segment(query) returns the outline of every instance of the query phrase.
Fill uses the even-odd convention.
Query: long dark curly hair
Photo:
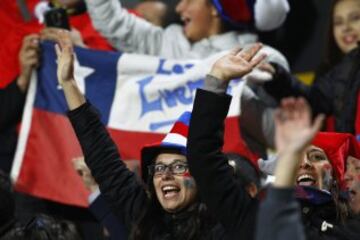
[[[148,200],[147,204],[143,209],[141,215],[131,228],[129,239],[136,240],[162,239],[177,240],[175,239],[190,240],[209,239],[212,233],[211,232],[216,224],[215,220],[210,216],[204,204],[197,199],[185,209],[180,211],[179,213],[169,213],[164,210],[160,204],[157,198],[152,180],[153,176],[149,175],[147,180]]]

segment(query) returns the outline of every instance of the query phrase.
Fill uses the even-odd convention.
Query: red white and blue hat
[[[187,140],[189,125],[191,117],[191,112],[184,112],[180,117],[174,124],[170,132],[166,135],[162,141],[150,145],[146,145],[142,148],[141,153],[141,169],[142,177],[145,182],[148,180],[148,167],[153,164],[155,159],[162,151],[167,150],[174,150],[179,151],[180,154],[186,155],[186,150]]]
[[[253,24],[254,20],[254,8],[255,0],[212,0],[213,4],[217,10],[223,20],[231,25],[240,27],[249,25]]]

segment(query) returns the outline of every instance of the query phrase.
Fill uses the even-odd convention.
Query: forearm
[[[285,152],[279,153],[278,158],[277,165],[275,169],[275,178],[274,187],[279,188],[286,188],[293,187],[295,184],[296,175],[300,163],[301,153],[293,151],[287,151]]]
[[[67,103],[70,111],[76,109],[82,105],[86,102],[86,100],[84,96],[80,91],[74,78],[62,84],[62,86]]]
[[[137,205],[145,204],[146,198],[146,194],[143,188],[137,181],[135,174],[128,170],[122,161],[118,152],[115,144],[110,137],[105,127],[102,123],[96,110],[88,102],[69,112],[68,115],[81,146],[85,159],[86,163],[90,169],[94,178],[99,185],[101,192],[110,204],[117,212],[118,216],[125,217],[127,225],[131,224],[132,219],[138,217],[140,206]]]
[[[273,80],[269,81],[264,84],[264,89],[273,97],[279,102],[284,98],[292,96],[297,97],[302,96],[309,100],[310,93],[311,87],[304,85],[301,81],[297,79],[290,73],[282,67],[280,65],[272,63],[276,70],[276,72],[273,77]]]
[[[220,95],[210,92],[204,90],[198,89],[196,94],[189,132],[188,143],[187,147],[188,151],[188,160],[191,174],[196,180],[201,198],[207,205],[212,212],[226,228],[241,227],[239,223],[244,222],[252,201],[250,197],[246,192],[244,187],[236,183],[231,166],[228,164],[228,160],[222,152],[224,128],[224,121],[226,117],[231,100],[230,96],[224,94]],[[229,192],[234,193],[229,196]]]
[[[132,52],[156,55],[159,54],[162,42],[163,29],[153,25],[146,21],[130,13],[121,6],[121,2],[118,0],[86,0],[88,10],[95,28],[105,36],[114,47],[125,52]]]

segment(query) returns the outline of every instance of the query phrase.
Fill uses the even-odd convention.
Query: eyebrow
[[[176,163],[183,163],[187,164],[186,160],[178,159],[174,159],[171,163],[167,164],[163,163],[165,162],[160,161],[154,164],[159,164],[168,165]]]
[[[321,149],[316,148],[314,149],[308,150],[310,151],[306,153],[308,154],[315,153],[321,153],[326,155],[326,153]]]

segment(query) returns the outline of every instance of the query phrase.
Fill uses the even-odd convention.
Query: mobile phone
[[[70,30],[70,27],[67,13],[66,13],[65,9],[59,8],[55,8],[50,10],[45,13],[45,25],[48,27],[52,27],[65,29]]]

